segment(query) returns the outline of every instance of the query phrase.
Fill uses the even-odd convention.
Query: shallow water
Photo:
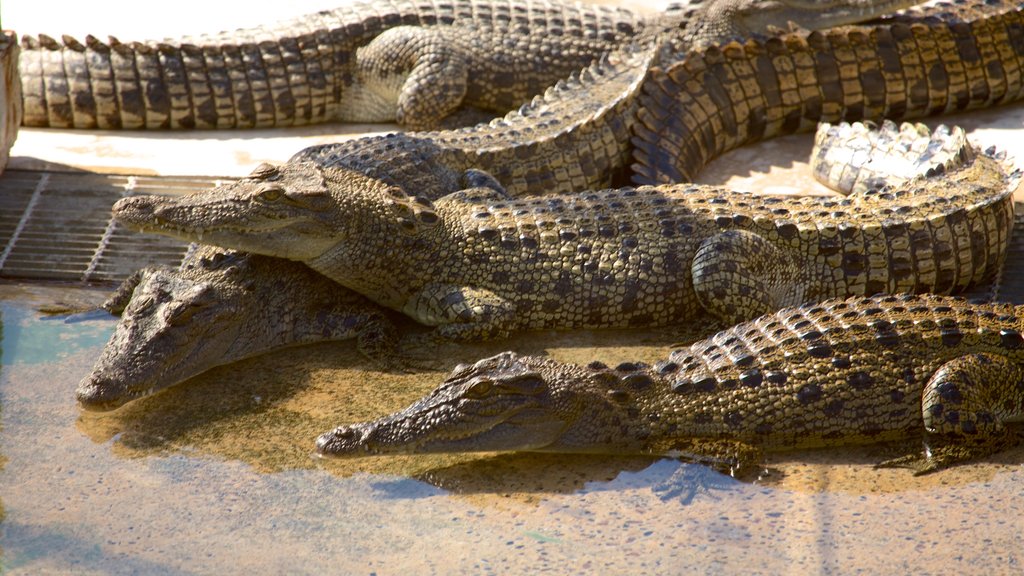
[[[66,573],[86,574],[337,573],[565,573],[798,572],[852,573],[860,571],[1018,573],[1022,570],[1021,535],[1024,524],[1024,449],[916,480],[901,470],[874,471],[870,466],[897,448],[871,447],[853,451],[819,451],[773,456],[766,478],[747,484],[700,467],[663,459],[549,456],[399,457],[346,461],[320,460],[311,455],[315,435],[341,423],[369,418],[401,408],[443,379],[441,371],[402,376],[369,371],[350,343],[327,344],[273,354],[212,371],[184,385],[107,415],[82,414],[73,401],[74,386],[87,374],[114,325],[113,317],[77,322],[44,318],[34,309],[57,301],[100,302],[104,292],[0,284],[3,329],[0,392],[0,494],[4,516],[0,528],[0,572],[15,574]],[[683,334],[665,333],[539,334],[500,344],[445,348],[446,361],[471,360],[510,347],[526,352],[546,351],[562,360],[653,359]]]

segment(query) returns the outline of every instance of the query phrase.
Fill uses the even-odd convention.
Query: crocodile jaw
[[[462,421],[447,421],[444,425],[422,426],[410,425],[410,420],[401,418],[400,413],[376,421],[340,427],[319,436],[316,441],[317,451],[320,455],[335,457],[356,457],[377,455],[522,451],[540,451],[557,442],[564,428],[564,423],[538,415],[533,423],[506,420],[486,422],[467,423]],[[517,412],[520,418],[527,415],[523,412]]]
[[[318,220],[301,216],[285,218],[272,214],[255,214],[257,209],[245,211],[227,205],[223,207],[211,207],[209,202],[201,206],[192,204],[190,197],[173,199],[156,196],[135,196],[119,200],[111,209],[117,221],[133,230],[146,233],[156,233],[190,242],[195,242],[296,260],[307,260],[317,257],[339,242]]]

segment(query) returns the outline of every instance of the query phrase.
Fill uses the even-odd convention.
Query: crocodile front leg
[[[692,281],[698,300],[705,310],[730,324],[772,312],[784,306],[797,303],[802,295],[793,294],[799,287],[799,272],[794,259],[782,249],[757,233],[744,230],[728,230],[709,237],[702,243],[694,257],[691,267]]]
[[[1024,368],[1004,356],[982,353],[977,353],[959,357],[946,363],[933,374],[924,389],[921,403],[925,432],[925,448],[922,453],[909,455],[880,463],[877,467],[904,467],[913,469],[915,475],[927,474],[967,460],[983,457],[1011,447],[1017,443],[1017,437],[1005,425],[1007,421],[1020,418],[1024,404]],[[1012,331],[1005,331],[1004,340],[1016,338],[1019,344],[1019,335]]]
[[[507,338],[515,327],[514,317],[515,305],[490,290],[440,283],[432,283],[425,286],[408,300],[402,311],[423,324],[437,327],[435,335],[448,340],[459,341],[476,341],[490,339]]]
[[[356,121],[374,122],[395,121],[411,129],[426,129],[437,125],[461,106],[467,90],[469,71],[469,57],[436,28],[401,26],[383,32],[367,45],[357,51],[356,83],[362,89],[343,105],[347,111],[346,116]]]

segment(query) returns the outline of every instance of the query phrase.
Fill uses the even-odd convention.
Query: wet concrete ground
[[[438,384],[451,365],[510,349],[572,361],[657,360],[675,343],[696,337],[679,329],[639,332],[529,334],[497,343],[442,348],[438,370],[414,374],[381,373],[367,364],[350,343],[325,344],[275,353],[209,372],[177,388],[105,415],[82,414],[72,400],[74,387],[89,371],[115,322],[111,318],[67,325],[60,319],[41,319],[35,307],[70,300],[99,303],[107,291],[0,284],[3,330],[0,376],[0,572],[17,574],[404,573],[764,573],[949,572],[1020,573],[1024,494],[1024,448],[919,479],[901,470],[873,470],[871,464],[896,454],[901,447],[885,446],[772,455],[767,477],[746,484],[698,467],[660,459],[523,455],[377,458],[351,461],[321,460],[311,455],[315,436],[341,423],[364,420],[401,408]],[[151,170],[155,173],[243,175],[261,160],[281,161],[306,144],[333,139],[334,126],[288,133],[118,134],[24,131],[12,153],[14,166],[49,162],[105,170]],[[810,139],[801,135],[730,153],[702,174],[702,181],[751,189],[804,187]],[[1012,151],[1024,120],[1024,106],[959,117],[986,146],[1000,141]],[[27,31],[10,14],[5,2],[2,25]],[[191,12],[187,2],[175,11]]]
[[[314,436],[339,423],[370,418],[405,405],[440,382],[442,372],[398,376],[371,371],[349,343],[325,344],[275,353],[212,371],[179,387],[106,415],[81,414],[72,400],[74,386],[89,370],[114,323],[111,318],[72,324],[40,317],[33,308],[69,298],[67,290],[5,284],[2,288],[3,365],[0,369],[0,452],[6,461],[0,477],[2,567],[11,574],[412,573],[844,573],[889,571],[939,574],[965,568],[991,574],[1019,572],[1024,482],[1024,448],[919,479],[899,470],[873,470],[870,465],[902,448],[885,446],[772,455],[767,476],[752,484],[668,459],[550,455],[492,455],[321,460],[311,455]],[[678,335],[669,330],[657,333],[538,334],[503,343],[444,349],[445,362],[472,360],[508,347],[570,361],[656,359]]]

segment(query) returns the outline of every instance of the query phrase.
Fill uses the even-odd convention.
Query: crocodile
[[[815,4],[794,0],[694,0],[672,4],[655,16],[640,15],[625,9],[548,0],[525,1],[509,0],[366,0],[274,25],[173,40],[124,43],[112,36],[106,43],[90,35],[84,41],[65,35],[60,41],[45,35],[23,36],[20,63],[26,126],[69,128],[157,129],[170,128],[251,128],[304,125],[322,122],[397,122],[409,128],[433,128],[462,107],[503,114],[604,54],[618,48],[646,30],[699,17],[706,35],[740,35],[803,20],[812,14],[826,26],[881,13],[876,0],[819,1]],[[915,2],[886,0],[880,5],[907,6]]]
[[[347,168],[404,190],[417,205],[429,206],[430,201],[467,187],[467,175],[478,169],[487,172],[513,196],[567,193],[618,185],[626,182],[635,142],[657,133],[648,119],[643,133],[635,138],[639,92],[660,51],[656,45],[626,48],[603,58],[568,81],[561,82],[525,107],[500,119],[468,129],[435,132],[391,134],[308,148],[294,155],[290,163],[309,161]],[[948,37],[952,28],[964,29],[980,38],[1003,37],[1021,25],[1020,9],[997,2],[966,11],[967,24],[947,19],[937,20],[926,12],[920,19],[886,25],[893,36],[910,29],[922,43]],[[905,55],[899,62],[905,67],[884,76],[889,85],[877,89],[893,93],[923,66],[933,70],[946,65],[910,42],[893,45],[882,43],[856,51],[853,56],[868,62],[882,49]],[[845,107],[847,95],[834,86],[857,81],[858,70],[843,66],[841,75],[823,75],[818,97],[820,121],[839,121],[847,115],[862,115],[858,100]],[[818,42],[807,44],[815,35],[792,34],[787,41],[806,43],[809,56],[825,64],[838,58],[849,60],[846,45],[835,38],[834,45]],[[766,111],[729,100],[738,97],[733,90],[722,97],[703,104],[709,117],[716,113],[715,107],[735,109],[739,120],[756,127]],[[989,54],[981,65],[1005,71],[1007,78],[1020,71],[1019,59],[1012,50],[1024,50],[1010,42],[1010,53]],[[892,116],[916,117],[931,112],[927,107],[910,106],[886,111]],[[753,83],[773,83],[769,61],[758,65],[766,71],[753,79]],[[1018,100],[1022,91],[1016,83],[1002,101]],[[847,28],[843,33],[853,37],[871,28]],[[979,89],[971,94],[972,102],[986,102]],[[754,46],[768,45],[767,39],[752,40]],[[719,138],[718,134],[698,133],[701,138]],[[650,150],[651,145],[641,144],[638,151]],[[808,17],[805,26],[813,26],[814,17]],[[685,133],[676,136],[685,142]]]
[[[128,402],[157,392],[215,367],[283,347],[332,340],[357,339],[357,349],[379,365],[391,366],[398,333],[389,313],[360,296],[319,275],[299,263],[269,257],[227,251],[211,247],[199,247],[179,269],[152,266],[135,272],[102,306],[121,319],[90,374],[83,379],[75,392],[80,405],[92,411],[111,410]]]
[[[395,122],[418,128],[434,126],[462,105],[504,114],[560,79],[588,65],[596,55],[618,47],[645,27],[648,19],[626,9],[549,0],[362,0],[272,25],[163,41],[124,42],[112,37],[105,42],[90,35],[84,41],[65,35],[60,41],[45,35],[23,36],[20,65],[26,126],[65,128],[138,129],[251,128],[297,126],[326,122]]]
[[[405,409],[371,422],[342,426],[317,438],[319,454],[344,457],[413,453],[521,451],[673,455],[735,471],[760,466],[763,452],[923,438],[923,449],[878,464],[883,467],[906,467],[921,475],[1000,451],[1018,442],[1008,424],[1024,420],[1024,307],[1002,304],[971,304],[961,299],[932,295],[891,295],[866,298],[834,299],[782,310],[737,325],[672,353],[652,366],[628,361],[612,368],[598,362],[583,366],[507,352],[456,368],[437,389]]]
[[[304,163],[260,167],[252,176],[201,194],[176,198],[130,197],[115,204],[115,218],[130,227],[300,261],[337,282],[431,327],[437,337],[459,341],[507,337],[513,330],[659,326],[696,318],[705,313],[728,322],[745,320],[789,304],[840,296],[904,291],[950,293],[993,277],[1002,261],[1012,227],[1012,193],[1020,172],[1008,174],[999,160],[976,152],[963,136],[953,140],[936,133],[937,148],[952,145],[964,164],[952,170],[934,170],[894,187],[872,188],[845,198],[760,195],[692,184],[650,186],[512,200],[493,187],[472,188],[448,195],[428,207],[408,199],[403,191],[347,169]],[[901,141],[895,126],[887,125],[884,139],[894,147]],[[910,127],[912,139],[927,135],[927,129]]]

